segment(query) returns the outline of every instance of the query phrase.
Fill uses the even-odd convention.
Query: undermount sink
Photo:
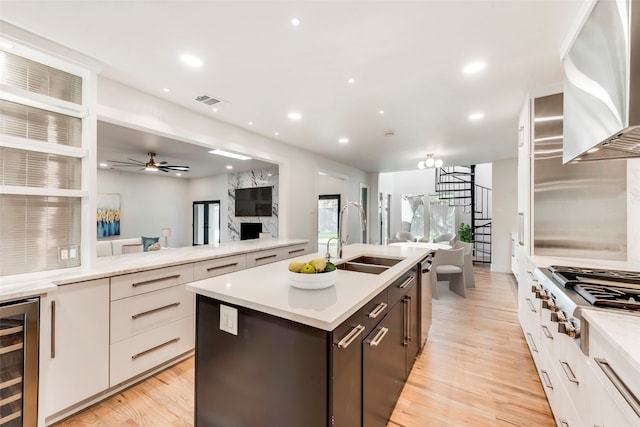
[[[370,256],[364,255],[350,260],[347,262],[362,264],[391,267],[395,265],[404,259],[392,258],[387,258],[375,256]]]
[[[361,263],[348,261],[337,265],[336,264],[336,268],[340,270],[345,270],[373,274],[380,274],[388,270],[389,266]]]

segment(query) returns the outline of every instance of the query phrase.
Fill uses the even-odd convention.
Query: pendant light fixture
[[[418,162],[418,168],[421,169],[431,168],[435,167],[438,168],[442,167],[443,163],[444,162],[440,159],[434,159],[433,154],[427,154],[427,156],[426,160]]]

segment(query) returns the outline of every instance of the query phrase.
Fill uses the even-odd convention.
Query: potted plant
[[[463,242],[471,243],[472,235],[471,228],[470,224],[466,224],[462,222],[461,222],[459,226],[458,233],[458,239]]]

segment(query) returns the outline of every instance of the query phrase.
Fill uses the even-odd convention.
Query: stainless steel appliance
[[[584,161],[640,157],[640,54],[640,3],[636,0],[609,1],[598,0],[592,2],[592,7],[563,59],[564,65],[564,136],[563,159],[565,163],[574,160]]]
[[[434,252],[432,252],[419,264],[420,272],[420,300],[421,314],[420,337],[420,347],[422,348],[426,343],[432,320],[432,282],[430,270]]]
[[[38,346],[39,322],[39,298],[0,304],[0,427],[35,427],[37,423]]]
[[[536,273],[538,284],[533,286],[537,298],[542,299],[543,317],[546,311],[550,312],[551,320],[558,323],[558,331],[576,339],[584,353],[588,355],[588,332],[586,323],[582,322],[582,310],[588,307],[593,309],[612,310],[640,315],[640,272],[561,266],[551,266],[547,269],[537,269]]]

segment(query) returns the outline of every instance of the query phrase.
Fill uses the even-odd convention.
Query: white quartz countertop
[[[189,263],[287,246],[308,243],[308,240],[298,239],[254,239],[242,241],[223,243],[219,245],[207,245],[168,249],[164,250],[98,258],[91,266],[0,277],[0,301],[12,300],[47,293],[55,290],[57,286],[90,280]]]
[[[631,367],[634,371],[637,378],[640,378],[640,315],[616,313],[612,311],[596,310],[582,310],[582,317],[588,322],[589,328],[598,330],[607,342],[608,346],[614,350],[616,354],[625,360]],[[640,383],[635,385],[640,388]]]
[[[334,329],[404,273],[423,259],[431,250],[427,249],[403,246],[386,246],[362,244],[344,246],[343,261],[362,255],[382,256],[405,259],[379,275],[343,270],[338,270],[336,284],[328,288],[317,290],[304,290],[292,287],[289,283],[288,266],[291,260],[281,261],[187,284],[187,288],[199,294],[226,302],[329,331]],[[323,256],[317,253],[305,255],[299,259],[303,261]],[[331,260],[337,264],[342,260]]]

